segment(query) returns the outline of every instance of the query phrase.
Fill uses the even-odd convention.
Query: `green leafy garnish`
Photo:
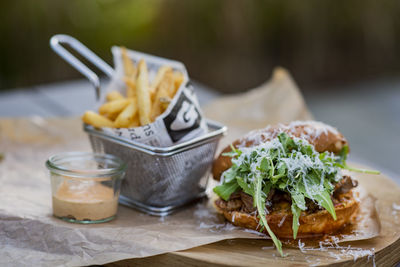
[[[345,169],[350,170],[350,171],[363,173],[372,174],[380,174],[380,171],[374,170],[360,169],[348,166],[346,163],[347,156],[349,151],[349,148],[346,144],[341,150],[339,154],[339,157],[338,162],[344,170]]]
[[[258,177],[255,181],[256,192],[255,193],[255,198],[254,198],[258,212],[258,214],[262,223],[261,225],[265,227],[267,231],[274,243],[281,256],[283,257],[282,245],[281,241],[277,238],[270,228],[268,224],[266,219],[265,208],[265,198],[262,197],[262,177]]]
[[[324,208],[330,213],[334,220],[336,220],[337,219],[334,206],[330,197],[330,194],[326,191],[322,191],[321,193],[313,195],[313,197],[316,201],[317,199],[318,204]]]
[[[296,239],[299,226],[299,221],[301,210],[297,205],[292,205],[291,208],[293,216],[292,226],[293,232],[293,238]]]
[[[213,189],[215,193],[225,200],[229,200],[230,194],[240,190],[253,197],[254,205],[257,209],[261,231],[266,230],[272,239],[281,256],[283,256],[282,245],[268,225],[267,218],[266,199],[271,189],[276,189],[289,193],[292,201],[291,208],[293,219],[292,229],[294,239],[296,239],[299,226],[299,220],[302,211],[307,210],[306,199],[313,201],[328,211],[336,221],[336,214],[331,198],[335,185],[342,177],[340,169],[352,169],[346,165],[348,146],[344,147],[338,156],[328,152],[318,153],[313,146],[306,141],[298,138],[292,138],[285,133],[280,133],[276,138],[255,147],[246,147],[239,149],[231,146],[232,151],[223,155],[232,157],[232,166],[222,174],[221,184]]]
[[[236,192],[239,187],[239,186],[236,181],[232,181],[232,182],[222,184],[218,186],[214,187],[213,191],[219,196],[223,199],[227,201],[232,193]]]

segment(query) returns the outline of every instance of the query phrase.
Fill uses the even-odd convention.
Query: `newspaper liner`
[[[144,143],[156,147],[165,147],[184,142],[207,133],[207,126],[198,101],[192,85],[190,82],[187,71],[183,63],[131,50],[128,50],[129,57],[136,63],[141,59],[145,59],[149,73],[149,81],[153,80],[159,68],[164,65],[171,66],[173,70],[182,72],[184,76],[184,80],[165,112],[156,118],[154,122],[144,126],[132,128],[112,128],[104,127],[103,131],[111,135],[125,138],[132,141]],[[115,90],[119,91],[122,95],[126,95],[126,86],[123,80],[124,72],[120,46],[113,46],[112,51],[115,68],[114,74],[110,82],[100,100],[100,103],[104,103],[106,93]]]
[[[108,223],[96,225],[80,225],[63,222],[51,216],[51,195],[50,182],[43,165],[44,161],[52,154],[74,150],[91,150],[86,136],[80,129],[81,119],[46,119],[37,118],[25,119],[0,120],[0,137],[1,151],[5,156],[0,165],[1,196],[0,207],[0,265],[15,266],[69,266],[103,264],[125,259],[145,257],[170,252],[183,250],[227,239],[238,238],[247,238],[258,239],[262,237],[233,226],[217,215],[210,202],[202,203],[165,218],[154,217],[120,206],[116,220]],[[230,120],[230,129],[229,138],[236,139],[244,132],[271,123],[278,117],[280,122],[310,118],[307,108],[304,103],[288,73],[280,69],[274,73],[273,78],[261,87],[244,94],[216,100],[214,104],[205,109],[210,114],[214,114],[213,120],[219,115],[213,107],[232,113],[237,109],[230,108],[243,104],[242,108],[248,113],[256,112],[257,101],[271,107],[279,99],[285,99],[272,109],[275,114],[268,113],[260,120],[255,118],[249,124],[249,120]],[[400,203],[400,187],[383,175],[356,174],[356,178],[365,189],[377,199],[364,202],[369,208],[371,219],[357,235],[347,236],[344,240],[353,240],[351,246],[374,251],[378,253],[395,243],[400,238],[400,212],[397,208]],[[285,248],[286,258],[278,257],[270,241],[251,241],[253,254],[261,253],[266,262],[285,265],[295,262],[307,264],[316,263],[324,264],[335,263],[342,252],[332,249],[308,252],[303,252],[296,248]],[[381,219],[382,227],[380,234],[376,227],[371,227],[371,221],[376,226]],[[239,239],[228,243],[239,246],[243,242]],[[258,97],[251,105],[247,104],[255,93]],[[218,255],[226,257],[222,250]],[[377,204],[377,214],[373,207]],[[174,252],[176,257],[182,252]],[[211,256],[215,257],[210,250]]]

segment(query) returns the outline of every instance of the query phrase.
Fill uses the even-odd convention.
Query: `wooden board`
[[[270,246],[273,244],[264,240],[227,240],[184,251],[165,254],[146,258],[126,260],[106,265],[109,266],[188,266],[294,266],[309,266],[314,264],[318,265],[341,266],[373,266],[373,258],[364,257],[360,258],[355,261],[351,258],[343,261],[334,261],[334,257],[329,261],[318,262],[316,259],[326,257],[324,252],[318,252],[308,253],[303,255],[304,260],[294,260],[293,258],[281,259],[274,256],[262,249],[265,246]],[[380,251],[375,253],[375,262],[376,266],[393,266],[399,263],[400,259],[400,239],[396,242]],[[293,255],[293,250],[289,252]]]
[[[302,252],[299,248],[284,247],[284,252],[288,254],[285,258],[279,257],[270,240],[259,240],[239,239],[222,241],[183,251],[169,253],[151,257],[120,261],[107,266],[163,266],[167,265],[174,266],[226,266],[230,265],[237,266],[300,266],[319,265],[342,266],[373,266],[374,261],[377,266],[394,266],[400,262],[400,211],[396,205],[400,205],[400,188],[394,181],[382,175],[372,175],[360,174],[358,178],[360,182],[376,199],[378,213],[381,223],[381,232],[379,236],[372,239],[338,244],[339,248],[325,248],[321,251],[315,250],[307,250]]]
[[[313,264],[327,265],[362,266],[368,263],[371,267],[374,259],[377,266],[392,266],[400,261],[400,211],[395,209],[396,205],[400,205],[400,188],[391,180],[381,175],[377,176],[371,175],[362,175],[360,182],[377,200],[377,207],[382,226],[381,236],[372,239],[348,243],[340,246],[345,247],[350,244],[352,248],[358,248],[364,250],[375,250],[375,258],[365,255],[355,260],[351,255],[342,255],[341,249],[330,249],[322,251],[307,251],[303,253],[297,248],[284,248],[289,255],[284,258],[280,258],[272,247],[272,242],[267,240],[227,240],[190,249],[151,257],[121,261],[108,265],[113,266],[149,265],[154,266],[162,265],[181,266],[202,266],[206,265],[215,266],[233,265],[238,266],[258,266],[263,265],[274,266],[278,265],[282,266],[289,265],[305,266]],[[4,119],[1,124],[2,135],[8,143],[18,143],[21,147],[28,143],[36,144],[31,146],[28,152],[32,150],[32,155],[37,155],[36,149],[43,149],[39,140],[45,141],[47,146],[55,146],[54,150],[64,150],[66,145],[59,143],[63,140],[74,139],[73,143],[67,145],[70,150],[88,148],[87,140],[81,138],[83,134],[79,131],[75,136],[75,131],[69,131],[65,129],[78,129],[79,121],[72,121],[56,119],[52,122],[54,127],[44,128],[45,122],[38,118],[34,118],[28,135],[22,131],[12,130],[18,125],[18,129],[27,130],[23,120],[8,121]],[[44,131],[47,138],[43,140]]]

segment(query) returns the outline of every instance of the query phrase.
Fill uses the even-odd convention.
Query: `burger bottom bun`
[[[353,223],[357,215],[359,208],[359,202],[354,196],[352,190],[347,193],[340,196],[340,203],[335,206],[337,220],[334,220],[329,212],[325,210],[320,210],[316,212],[309,214],[302,212],[299,221],[300,225],[297,234],[297,238],[308,238],[315,237],[327,234],[333,234],[337,232],[342,228],[348,224]],[[287,210],[278,210],[270,213],[266,216],[268,224],[273,233],[279,238],[293,239],[292,222],[292,213]],[[239,211],[232,211],[222,210],[217,207],[218,211],[222,213],[226,219],[232,223],[233,225],[259,231],[260,228],[259,221],[255,214],[251,214]],[[268,234],[265,228],[263,233]]]

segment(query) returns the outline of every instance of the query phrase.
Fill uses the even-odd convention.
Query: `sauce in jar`
[[[64,217],[82,221],[94,221],[101,220],[117,215],[118,198],[114,196],[114,193],[112,188],[105,186],[98,182],[88,181],[83,182],[81,181],[65,180],[59,187],[57,191],[53,196],[52,200],[53,204],[53,214],[57,217]]]
[[[69,152],[50,157],[46,164],[50,172],[50,176],[52,192],[53,215],[65,221],[70,222],[87,224],[107,222],[115,218],[117,212],[121,183],[125,175],[126,165],[123,161],[113,155],[83,152]]]

